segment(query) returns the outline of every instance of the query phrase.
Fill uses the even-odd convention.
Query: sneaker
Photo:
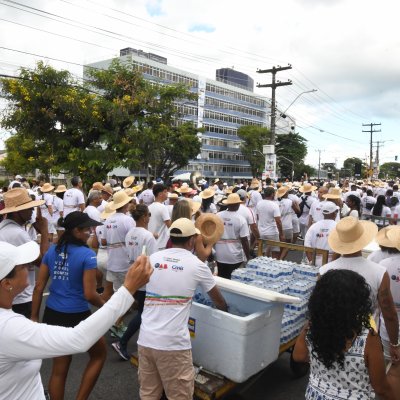
[[[113,348],[119,355],[123,360],[127,361],[131,358],[130,357],[126,349],[124,349],[121,347],[120,342],[115,342],[110,345],[113,347]]]

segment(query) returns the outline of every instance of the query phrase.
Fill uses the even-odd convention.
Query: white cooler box
[[[218,285],[229,306],[245,316],[240,316],[221,311],[203,304],[193,302],[190,314],[189,325],[192,341],[193,360],[196,365],[224,376],[235,382],[243,382],[277,359],[279,353],[281,324],[284,308],[284,302],[276,302],[247,297],[247,293],[242,294],[235,292],[233,288],[222,287]],[[243,285],[248,291],[249,285]],[[230,280],[227,285],[234,284]],[[242,284],[235,285],[239,288]],[[208,298],[207,294],[203,295]]]

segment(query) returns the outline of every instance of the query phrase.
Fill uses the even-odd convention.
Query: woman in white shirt
[[[346,216],[351,216],[357,219],[359,219],[361,215],[361,202],[360,198],[355,195],[351,194],[349,195],[348,195],[346,199],[346,203],[349,208],[349,211]]]
[[[147,257],[140,257],[133,265],[128,272],[123,287],[100,309],[74,328],[69,328],[36,323],[22,316],[13,312],[11,308],[14,298],[28,286],[28,273],[26,265],[37,259],[39,255],[39,246],[33,241],[17,247],[5,242],[0,242],[0,390],[0,399],[17,399],[44,400],[45,396],[40,375],[41,359],[85,352],[110,328],[116,319],[122,315],[129,309],[133,302],[132,294],[140,287],[147,283],[152,272],[152,268]]]
[[[382,217],[389,217],[391,216],[391,212],[390,208],[385,205],[386,201],[386,199],[384,195],[379,195],[377,198],[376,204],[374,206],[371,213],[373,216]],[[384,221],[380,220],[374,222],[379,226],[385,226],[389,224],[389,221]]]

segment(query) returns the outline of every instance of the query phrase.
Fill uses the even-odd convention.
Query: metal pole
[[[272,73],[272,84],[271,89],[272,87],[271,106],[271,132],[270,143],[271,145],[275,145],[275,141],[276,115],[276,97],[275,93],[276,87],[276,73],[275,69]]]

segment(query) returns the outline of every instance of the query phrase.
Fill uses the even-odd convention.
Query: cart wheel
[[[297,362],[293,360],[293,353],[291,353],[290,356],[290,368],[293,374],[296,378],[300,378],[304,376],[308,373],[310,366],[308,362]]]

